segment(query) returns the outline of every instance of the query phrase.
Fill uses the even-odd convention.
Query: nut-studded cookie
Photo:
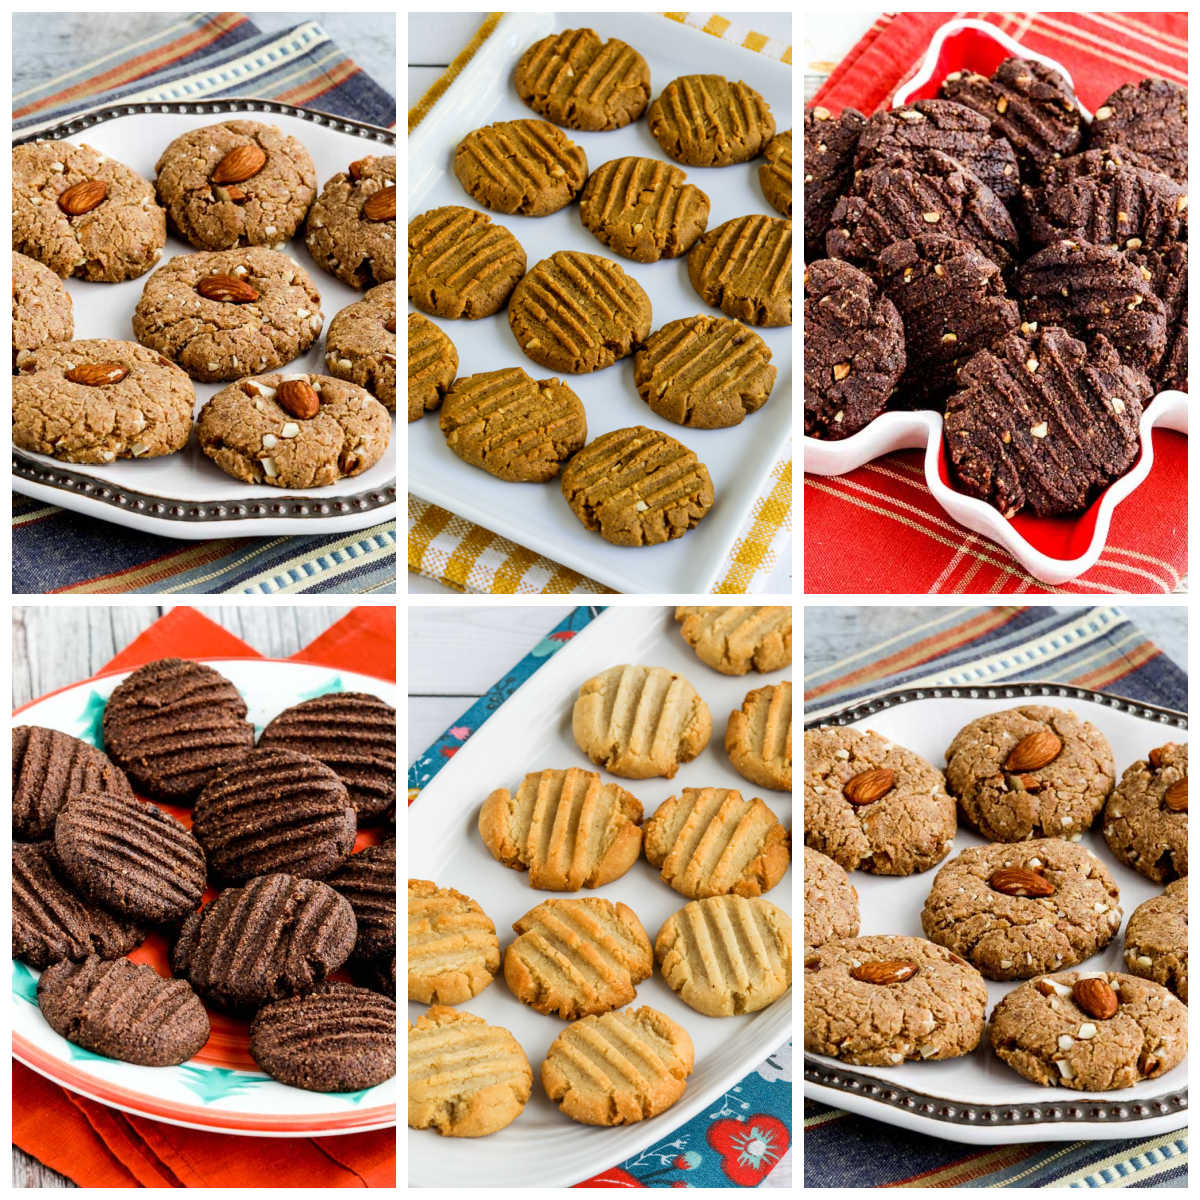
[[[1164,173],[1183,184],[1187,183],[1188,127],[1187,118],[1188,90],[1176,83],[1158,78],[1147,78],[1135,83],[1124,83],[1095,110],[1088,138],[1088,147],[1101,148],[1116,145],[1146,156]]]
[[[789,681],[752,690],[747,694],[740,709],[730,713],[725,736],[725,748],[735,769],[749,781],[774,790],[790,791],[792,786],[792,687]]]
[[[1184,877],[1169,884],[1161,895],[1153,897],[1137,907],[1129,918],[1124,941],[1124,960],[1129,973],[1156,981],[1173,992],[1186,1004],[1188,1000],[1188,880]]]
[[[1089,347],[1060,328],[1050,327],[1025,334],[1011,333],[990,349],[980,351],[959,369],[959,390],[947,400],[945,428],[947,451],[962,489],[992,504],[1007,518],[1028,507],[1039,515],[1065,515],[1085,509],[1101,490],[1131,467],[1140,449],[1139,422],[1143,406],[1153,391],[1143,372],[1122,362],[1116,351],[1100,336]]]
[[[73,304],[59,276],[47,266],[25,255],[14,252],[12,260],[12,359],[14,372],[29,353],[49,343],[69,341],[73,338]]]
[[[792,323],[792,222],[786,219],[754,214],[734,218],[709,231],[695,243],[688,256],[688,272],[693,288],[706,303],[719,308],[729,316],[760,326],[784,326]]]
[[[440,888],[431,880],[408,879],[408,998],[428,1004],[451,1005],[465,1002],[491,984],[502,962],[494,923],[475,900],[451,888]]]
[[[296,138],[283,133],[275,126],[248,120],[232,120],[190,130],[174,139],[162,153],[156,165],[156,193],[174,228],[184,239],[200,249],[219,250],[242,245],[266,245],[277,249],[290,240],[302,223],[316,195],[316,171],[310,153]]]
[[[1163,302],[1166,312],[1166,341],[1165,348],[1154,370],[1153,381],[1158,389],[1188,390],[1188,242],[1176,242],[1159,252],[1124,252],[1139,266],[1149,271],[1155,292]]]
[[[408,357],[408,422],[418,420],[427,412],[437,409],[457,374],[458,358],[453,342],[440,328],[420,313],[409,313],[407,329]]]
[[[309,212],[305,229],[305,239],[308,250],[318,264],[351,287],[362,289],[394,279],[396,274],[396,157],[391,156],[368,156],[350,163],[347,171],[335,174],[325,185]]]
[[[329,374],[362,387],[392,411],[396,406],[396,289],[393,281],[369,289],[361,300],[344,308],[333,317],[326,335],[325,362]]]
[[[806,262],[824,257],[827,232],[833,212],[842,195],[848,191],[853,177],[855,150],[866,118],[854,108],[845,108],[838,118],[824,106],[816,106],[805,111],[804,126],[804,233]]]
[[[850,882],[847,872],[830,858],[806,845],[804,851],[804,942],[806,958],[809,950],[832,940],[856,937],[859,931],[859,909],[857,892]]]
[[[767,144],[763,151],[764,162],[759,168],[759,180],[765,199],[779,212],[790,219],[792,215],[792,131],[788,130],[776,134]]]
[[[730,606],[676,606],[675,613],[681,635],[702,662],[725,675],[743,675],[752,669],[758,672],[770,672],[790,665],[792,658],[792,611],[790,606]]]
[[[530,216],[544,216],[559,210],[573,201],[589,175],[586,153],[551,123],[528,119],[495,123],[468,133],[456,147],[452,169],[463,187],[476,202],[494,211]]]
[[[775,123],[768,104],[754,88],[742,81],[730,81],[716,74],[683,75],[671,81],[650,107],[647,116],[651,133],[668,156],[687,165],[702,167],[726,166],[747,161],[758,156],[775,134]]]
[[[520,367],[510,367],[458,378],[446,392],[438,422],[449,447],[460,459],[499,478],[514,482],[543,482],[557,476],[564,463],[587,442],[586,414],[582,402],[568,386],[557,379],[534,380]]]
[[[1188,875],[1187,745],[1169,742],[1150,751],[1146,758],[1127,768],[1108,801],[1102,821],[1103,833],[1110,849],[1120,861],[1156,883],[1162,883]]]

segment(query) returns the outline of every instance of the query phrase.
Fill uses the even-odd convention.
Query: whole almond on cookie
[[[1091,977],[1076,981],[1072,989],[1072,998],[1076,1005],[1091,1017],[1102,1020],[1111,1018],[1118,1011],[1118,998],[1106,979],[1101,977]]]
[[[902,982],[912,978],[918,971],[917,964],[907,960],[889,960],[864,963],[850,970],[851,977],[857,980],[874,984],[888,984]]]
[[[210,178],[213,184],[235,184],[240,183],[256,175],[267,162],[267,154],[257,143],[247,143],[236,147],[225,155],[216,166]]]
[[[1040,769],[1054,760],[1062,750],[1062,742],[1054,732],[1048,729],[1042,729],[1027,735],[1011,750],[1005,762],[1005,770],[1018,773]]]
[[[296,418],[307,420],[316,416],[320,406],[320,398],[316,391],[304,380],[287,380],[280,384],[275,397],[276,403],[288,413]]]
[[[233,303],[246,303],[259,299],[259,292],[250,284],[236,276],[220,274],[214,274],[204,278],[196,286],[196,290],[204,297],[215,301]]]
[[[1164,795],[1164,805],[1170,812],[1188,812],[1188,778],[1182,778],[1169,786]]]
[[[1002,867],[993,872],[989,878],[989,886],[994,890],[1007,895],[1023,897],[1040,897],[1053,895],[1056,889],[1053,884],[1042,875],[1030,869],[1019,867]]]
[[[375,160],[373,156],[366,156],[364,158],[351,162],[348,169],[348,174],[351,179],[356,182],[362,177],[365,167]]]
[[[80,364],[66,372],[66,378],[72,382],[89,386],[103,386],[118,383],[128,375],[128,368],[118,363],[106,362]]]
[[[843,795],[852,805],[861,806],[875,802],[892,789],[894,782],[894,770],[886,768],[867,770],[853,777],[843,786]]]
[[[1147,756],[1149,764],[1152,768],[1157,769],[1161,766],[1163,757],[1165,753],[1172,744],[1168,744],[1152,749]]]
[[[387,332],[395,334],[396,330],[396,318],[392,315],[385,323],[384,327]]]
[[[82,215],[98,207],[106,199],[108,186],[104,180],[90,179],[74,185],[63,191],[58,198],[58,205],[63,212],[70,216]]]
[[[396,189],[393,185],[380,190],[367,198],[363,206],[362,213],[367,220],[378,222],[396,219]]]

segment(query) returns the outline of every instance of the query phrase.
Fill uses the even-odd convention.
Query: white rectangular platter
[[[571,736],[571,709],[581,683],[605,668],[625,662],[664,666],[684,675],[696,688],[712,712],[714,729],[709,746],[671,780],[619,781],[641,801],[646,817],[683,786],[736,787],[744,796],[759,795],[790,829],[791,796],[756,789],[733,770],[722,747],[725,722],[749,689],[788,677],[787,669],[765,676],[725,677],[700,663],[683,642],[669,608],[624,607],[610,608],[561,649],[479,728],[422,791],[409,811],[409,874],[457,889],[477,900],[496,926],[503,954],[513,939],[512,922],[542,901],[559,894],[531,889],[527,874],[507,869],[490,856],[477,831],[481,803],[496,787],[515,787],[528,771],[591,765]],[[469,1187],[572,1186],[646,1148],[701,1111],[788,1040],[791,1028],[791,991],[763,1011],[747,1016],[708,1018],[687,1007],[656,972],[637,987],[636,1005],[651,1005],[686,1028],[695,1046],[695,1068],[683,1096],[670,1110],[651,1120],[613,1129],[584,1126],[563,1115],[540,1087],[540,1066],[548,1048],[567,1023],[531,1010],[510,994],[502,974],[479,995],[460,1007],[512,1032],[525,1050],[534,1075],[533,1093],[521,1116],[500,1132],[481,1139],[443,1139],[432,1130],[407,1132],[410,1186]],[[669,888],[643,857],[616,882],[577,895],[596,895],[631,905],[653,942],[662,923],[688,901]],[[792,871],[765,898],[791,914]],[[427,1012],[425,1005],[409,1002],[410,1022]],[[410,759],[425,749],[410,746]]]

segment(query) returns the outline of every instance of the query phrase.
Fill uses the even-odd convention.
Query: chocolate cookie
[[[825,252],[826,235],[834,209],[840,199],[849,189],[854,173],[854,158],[859,137],[866,118],[854,108],[845,108],[840,117],[835,118],[829,109],[817,106],[806,110],[804,124],[804,227],[806,261],[822,258]]]
[[[130,168],[85,145],[46,140],[14,146],[12,153],[12,248],[44,264],[61,277],[77,276],[90,281],[117,282],[136,277],[151,269],[162,255],[166,236],[165,214],[155,201],[154,187]]]
[[[456,375],[458,366],[457,352],[451,339],[437,326],[419,313],[409,313],[407,328],[408,358],[408,422],[420,419],[425,412],[437,409]]]
[[[178,363],[194,379],[208,382],[235,379],[279,367],[302,355],[317,338],[323,325],[319,294],[306,273],[287,255],[262,247],[177,256],[149,277],[132,318],[132,327],[137,340]]]
[[[968,71],[958,71],[948,75],[941,85],[940,95],[975,110],[991,120],[993,133],[1005,139],[1013,146],[1026,178],[1036,179],[1038,172],[1056,160],[1075,153],[1082,146],[1084,126],[1073,90],[1064,77],[1043,63],[1014,57],[1004,60],[990,78]]]
[[[547,121],[525,120],[498,122],[471,132],[457,145],[453,163],[454,173],[465,190],[478,203],[497,212],[543,217],[573,202],[588,176],[587,158],[583,150]]]
[[[243,1013],[288,995],[310,991],[347,960],[355,941],[355,919],[348,901],[322,882],[282,874],[256,877],[243,887],[226,889],[185,920],[171,953],[171,969],[188,980],[204,1000],[224,1010]]]
[[[543,482],[557,476],[563,464],[585,444],[587,436],[586,413],[577,395],[558,379],[535,381],[521,368],[511,367],[458,378],[446,393],[439,422],[449,448],[464,461],[502,479],[515,482]]]
[[[859,931],[859,909],[857,893],[853,887],[845,870],[825,855],[805,845],[804,850],[804,946],[806,958],[809,951],[830,941],[856,937]]]
[[[1146,759],[1136,762],[1126,770],[1108,801],[1102,821],[1104,837],[1111,851],[1120,861],[1156,883],[1162,883],[1188,875],[1187,744],[1167,743],[1150,751]]]
[[[619,129],[638,119],[646,108],[650,93],[650,74],[646,62],[635,49],[615,38],[604,41],[595,31],[585,28],[564,31],[545,37],[525,51],[514,70],[513,85],[521,99],[536,112],[559,125],[574,129],[593,131]]]
[[[155,351],[132,342],[90,338],[82,341],[50,343],[24,356],[12,388],[12,435],[15,446],[70,462],[110,464],[119,458],[149,458],[175,453],[187,446],[196,394],[186,373]]]
[[[325,185],[309,212],[305,229],[305,239],[308,250],[318,264],[351,287],[363,289],[395,278],[396,236],[396,157],[392,156],[368,156],[350,163],[347,171],[334,175]]]
[[[1101,337],[1089,348],[1062,329],[1051,327],[1024,334],[1012,333],[988,350],[980,351],[959,369],[959,390],[947,401],[945,428],[948,452],[961,488],[989,502],[1008,518],[1027,507],[1040,515],[1063,515],[1084,510],[1104,487],[1131,468],[1140,448],[1138,421],[1153,388],[1143,372],[1122,363],[1116,351]]]
[[[195,836],[181,822],[154,804],[118,797],[87,793],[71,800],[59,813],[54,830],[54,863],[78,893],[118,915],[140,923],[157,925],[181,919],[199,905],[206,883],[206,858]]]
[[[779,212],[788,218],[792,217],[792,131],[788,130],[777,134],[769,141],[763,151],[765,161],[759,168],[759,180],[765,199]]]
[[[977,351],[988,347],[1021,324],[1021,314],[1015,301],[1009,299],[1001,271],[994,261],[967,242],[934,234],[892,243],[880,253],[876,271],[885,292],[898,309],[905,331],[906,369],[896,392],[899,400],[905,407],[941,409],[949,395],[957,389],[958,368]]]
[[[64,805],[82,795],[105,795],[132,802],[133,792],[126,777],[101,750],[63,732],[38,726],[17,726],[12,729],[12,828],[14,840],[37,841],[53,836],[55,818]]]
[[[358,985],[372,989],[392,998],[397,997],[396,954],[394,952],[381,958],[362,962],[351,960],[349,967],[352,977]]]
[[[110,962],[92,955],[82,962],[63,961],[48,967],[37,983],[37,1002],[49,1026],[69,1041],[101,1056],[147,1066],[170,1066],[185,1062],[202,1048],[210,1036],[210,1021],[197,995],[184,980],[162,978],[150,964],[136,964],[122,957]]]
[[[338,312],[331,321],[326,337],[325,364],[330,375],[350,382],[366,390],[391,411],[396,408],[396,289],[393,281],[369,289],[362,299]]]
[[[804,406],[806,435],[825,440],[841,439],[859,431],[884,411],[907,362],[904,329],[895,305],[868,276],[847,262],[825,258],[805,266]]]
[[[775,133],[775,123],[769,107],[757,91],[743,81],[731,82],[716,74],[683,75],[671,81],[650,107],[647,115],[651,133],[668,156],[687,165],[702,167],[725,166],[748,161],[759,155]]]
[[[381,699],[367,693],[335,692],[305,700],[279,714],[264,728],[258,746],[288,749],[313,757],[332,769],[346,785],[360,825],[371,823],[394,808],[396,795],[396,710]]]
[[[600,256],[562,250],[539,262],[514,288],[508,310],[509,323],[517,343],[530,359],[549,369],[576,374],[601,369],[632,353],[649,335],[652,317],[650,299],[641,286],[614,261]]]
[[[1129,973],[1158,982],[1173,992],[1186,1004],[1188,1000],[1188,882],[1186,876],[1168,885],[1163,893],[1139,905],[1130,916],[1125,935],[1124,959]]]
[[[381,844],[370,846],[348,858],[325,882],[349,901],[356,917],[357,935],[352,957],[356,960],[381,960],[390,954],[394,957],[396,945],[396,842],[390,839]]]
[[[71,299],[58,275],[43,264],[15,251],[12,258],[12,358],[14,374],[30,352],[50,343],[68,341],[73,337],[73,307]]]
[[[391,438],[391,422],[384,406],[362,388],[340,379],[313,374],[270,374],[245,378],[218,391],[204,405],[196,421],[196,434],[201,450],[226,473],[245,482],[285,488],[308,488],[325,486],[366,471],[383,457]]]
[[[771,363],[771,351],[759,335],[737,321],[705,315],[673,320],[652,334],[634,358],[634,384],[653,412],[680,425],[706,429],[734,426],[767,402],[778,371]]]
[[[679,168],[655,159],[630,156],[605,162],[590,175],[580,198],[580,218],[584,226],[613,251],[639,262],[653,262],[686,254],[706,227],[710,208],[709,197],[696,186],[686,183],[686,174]]]
[[[719,308],[729,316],[760,326],[784,326],[792,323],[792,224],[790,220],[759,215],[736,217],[707,232],[693,247],[688,256],[688,274],[693,287],[706,303]]]
[[[1146,156],[1165,174],[1186,186],[1188,175],[1188,157],[1187,89],[1173,82],[1158,78],[1146,78],[1137,83],[1126,83],[1113,92],[1095,112],[1088,139],[1089,147],[1100,148],[1117,145]]]
[[[101,724],[106,752],[128,775],[135,787],[149,796],[175,804],[190,804],[215,772],[243,757],[254,744],[254,726],[246,720],[247,706],[235,687],[214,669],[190,660],[167,658],[143,665],[117,686],[106,703]]]
[[[682,536],[702,520],[713,505],[714,489],[707,468],[687,446],[660,432],[641,426],[616,430],[596,438],[570,460],[561,476],[561,492],[574,513],[585,526],[613,544],[627,546],[656,545]]]
[[[172,141],[156,163],[158,198],[179,236],[200,249],[219,250],[248,245],[264,245],[279,249],[296,233],[316,195],[316,170],[308,150],[295,138],[282,133],[277,127],[250,120],[232,120],[187,131]]]
[[[1161,251],[1125,251],[1126,255],[1150,274],[1152,287],[1164,305],[1166,313],[1166,341],[1165,348],[1154,369],[1152,378],[1158,389],[1177,389],[1187,392],[1188,385],[1188,242],[1174,242]]]
[[[839,200],[832,214],[826,245],[829,257],[849,259],[870,273],[880,252],[890,243],[934,232],[971,243],[1005,270],[1012,264],[1019,240],[1010,215],[998,197],[966,166],[940,151],[925,149],[898,153],[856,173],[850,192]]]

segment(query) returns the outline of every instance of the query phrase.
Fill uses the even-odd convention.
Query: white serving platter
[[[624,607],[608,609],[554,655],[470,737],[418,796],[408,812],[409,875],[457,889],[477,900],[495,924],[503,953],[513,940],[512,923],[544,899],[564,895],[531,889],[527,874],[503,867],[486,850],[476,828],[481,803],[495,787],[515,787],[528,771],[575,766],[594,769],[571,734],[571,710],[581,683],[605,668],[625,662],[664,666],[685,675],[713,713],[713,739],[697,759],[680,767],[674,779],[617,780],[641,801],[647,817],[685,785],[736,788],[746,797],[759,794],[787,827],[791,826],[791,795],[755,788],[734,771],[723,749],[725,723],[750,689],[790,677],[790,668],[764,675],[723,676],[698,661],[680,637],[671,608]],[[581,1125],[564,1116],[540,1087],[540,1066],[550,1045],[567,1023],[528,1008],[510,993],[501,973],[481,994],[459,1007],[511,1031],[524,1048],[534,1074],[533,1093],[521,1116],[503,1130],[481,1139],[444,1139],[431,1130],[407,1132],[410,1186],[469,1187],[572,1186],[646,1148],[709,1106],[746,1074],[787,1041],[791,1030],[791,991],[764,1010],[744,1017],[709,1018],[688,1007],[666,985],[657,970],[638,987],[634,1006],[651,1005],[681,1024],[694,1041],[696,1064],[683,1097],[661,1116],[632,1125],[608,1129]],[[642,857],[625,876],[606,886],[577,892],[629,903],[653,941],[662,923],[686,903]],[[791,914],[792,869],[765,898]],[[409,1021],[417,1020],[428,1007],[409,1002]],[[426,748],[412,745],[410,759]]]
[[[634,388],[632,357],[588,375],[558,375],[579,395],[587,411],[589,440],[611,430],[638,424],[661,430],[693,449],[711,473],[716,494],[714,506],[697,528],[665,546],[615,547],[584,528],[568,507],[556,479],[544,484],[508,484],[464,463],[447,448],[435,412],[408,426],[410,491],[624,593],[702,593],[709,591],[775,462],[786,450],[791,432],[792,328],[756,329],[770,347],[778,375],[768,404],[731,429],[697,430],[676,425],[653,414]],[[791,127],[791,68],[731,43],[649,13],[509,13],[409,139],[409,217],[446,204],[481,210],[462,188],[452,170],[453,150],[467,132],[495,121],[536,117],[511,87],[511,71],[526,48],[552,31],[585,26],[628,42],[642,53],[650,66],[652,99],[678,75],[707,72],[747,81],[765,96],[780,132]],[[488,213],[523,245],[529,269],[559,248],[612,257],[647,290],[653,305],[653,329],[685,315],[719,312],[706,306],[689,284],[685,257],[642,265],[614,254],[581,225],[577,203],[542,219]],[[516,364],[537,380],[556,374],[530,361],[516,344],[505,311],[474,321],[433,318],[458,348],[460,377]],[[733,217],[754,213],[780,216],[763,198],[758,179],[760,159],[727,168],[685,168],[688,178],[711,197],[710,229]],[[565,131],[587,154],[589,169],[626,154],[665,159],[644,118],[621,130],[593,133]]]

